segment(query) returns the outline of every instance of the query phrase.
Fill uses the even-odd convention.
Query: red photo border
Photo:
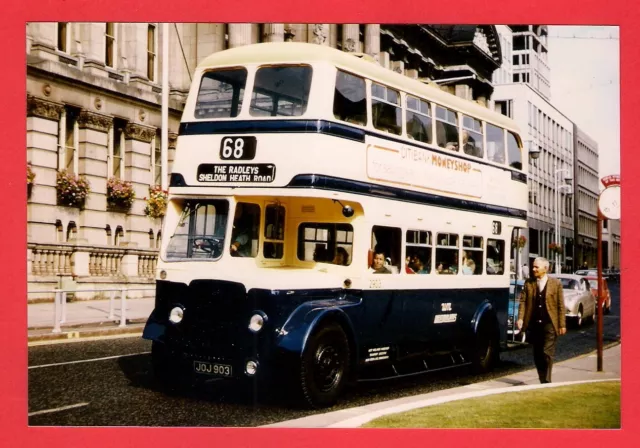
[[[178,2],[151,0],[97,2],[85,0],[48,1],[6,0],[2,9],[6,17],[0,24],[0,37],[4,43],[2,77],[4,83],[1,134],[3,162],[0,166],[0,182],[4,215],[2,254],[4,281],[0,326],[5,334],[0,369],[3,373],[0,383],[0,425],[0,445],[61,447],[84,446],[98,447],[125,446],[258,446],[393,446],[410,447],[437,446],[445,443],[449,446],[560,446],[572,444],[631,446],[637,435],[638,403],[632,398],[639,394],[634,367],[640,364],[636,351],[638,326],[624,318],[623,373],[621,430],[607,431],[561,430],[546,431],[524,430],[352,430],[237,428],[71,428],[28,427],[27,394],[26,229],[26,191],[25,187],[26,101],[26,21],[115,21],[174,22],[207,21],[221,23],[235,22],[340,23],[521,23],[571,25],[620,25],[621,95],[621,137],[622,217],[622,290],[625,298],[634,298],[637,290],[630,268],[640,240],[634,230],[638,212],[633,203],[640,181],[634,176],[640,160],[634,145],[634,116],[640,109],[640,86],[635,82],[640,65],[640,46],[634,36],[639,21],[640,9],[631,2],[615,0],[604,3],[593,0],[544,0],[517,2],[458,0],[453,3],[373,0],[366,3],[324,0],[313,3],[288,1],[266,3],[258,0],[246,0],[241,3],[201,0]],[[621,316],[638,316],[639,301],[621,302]],[[603,149],[605,142],[598,142]]]

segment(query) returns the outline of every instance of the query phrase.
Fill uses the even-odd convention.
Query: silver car
[[[596,306],[596,300],[591,291],[588,281],[583,277],[579,275],[569,274],[550,275],[550,277],[556,278],[561,281],[563,289],[563,294],[566,311],[566,317],[571,318],[576,326],[580,327],[586,319],[592,320],[595,318]]]

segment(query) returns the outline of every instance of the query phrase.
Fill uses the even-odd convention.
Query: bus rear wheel
[[[349,342],[342,328],[337,324],[333,323],[313,333],[302,356],[300,374],[300,384],[305,401],[314,408],[327,407],[335,404],[345,386],[349,372],[350,358]]]
[[[481,322],[475,339],[471,358],[473,370],[478,373],[483,373],[491,371],[499,359],[499,348],[498,331],[487,320]]]

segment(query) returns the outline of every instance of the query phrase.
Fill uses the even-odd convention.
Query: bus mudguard
[[[144,339],[161,342],[164,342],[164,336],[166,328],[166,319],[159,319],[157,316],[157,309],[154,309],[147,321],[143,333],[142,338]]]
[[[476,334],[478,330],[480,322],[484,319],[488,319],[491,321],[495,321],[497,318],[493,305],[487,299],[480,304],[475,313],[471,321],[472,328],[473,334]]]
[[[307,302],[296,308],[279,331],[277,346],[281,349],[290,353],[301,354],[304,350],[308,339],[312,332],[329,320],[339,322],[350,340],[355,341],[355,333],[353,329],[353,323],[344,309],[360,305],[361,301],[359,301],[337,299]]]

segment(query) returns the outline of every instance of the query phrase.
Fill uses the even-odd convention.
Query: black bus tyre
[[[475,337],[473,352],[471,357],[473,370],[477,373],[486,373],[493,369],[499,358],[499,347],[498,330],[487,320],[481,322],[477,333]]]
[[[307,345],[301,357],[300,380],[301,391],[306,402],[314,408],[328,407],[335,403],[343,390],[348,378],[350,362],[350,352],[348,339],[341,327],[337,324],[332,323],[314,332],[310,337]]]

